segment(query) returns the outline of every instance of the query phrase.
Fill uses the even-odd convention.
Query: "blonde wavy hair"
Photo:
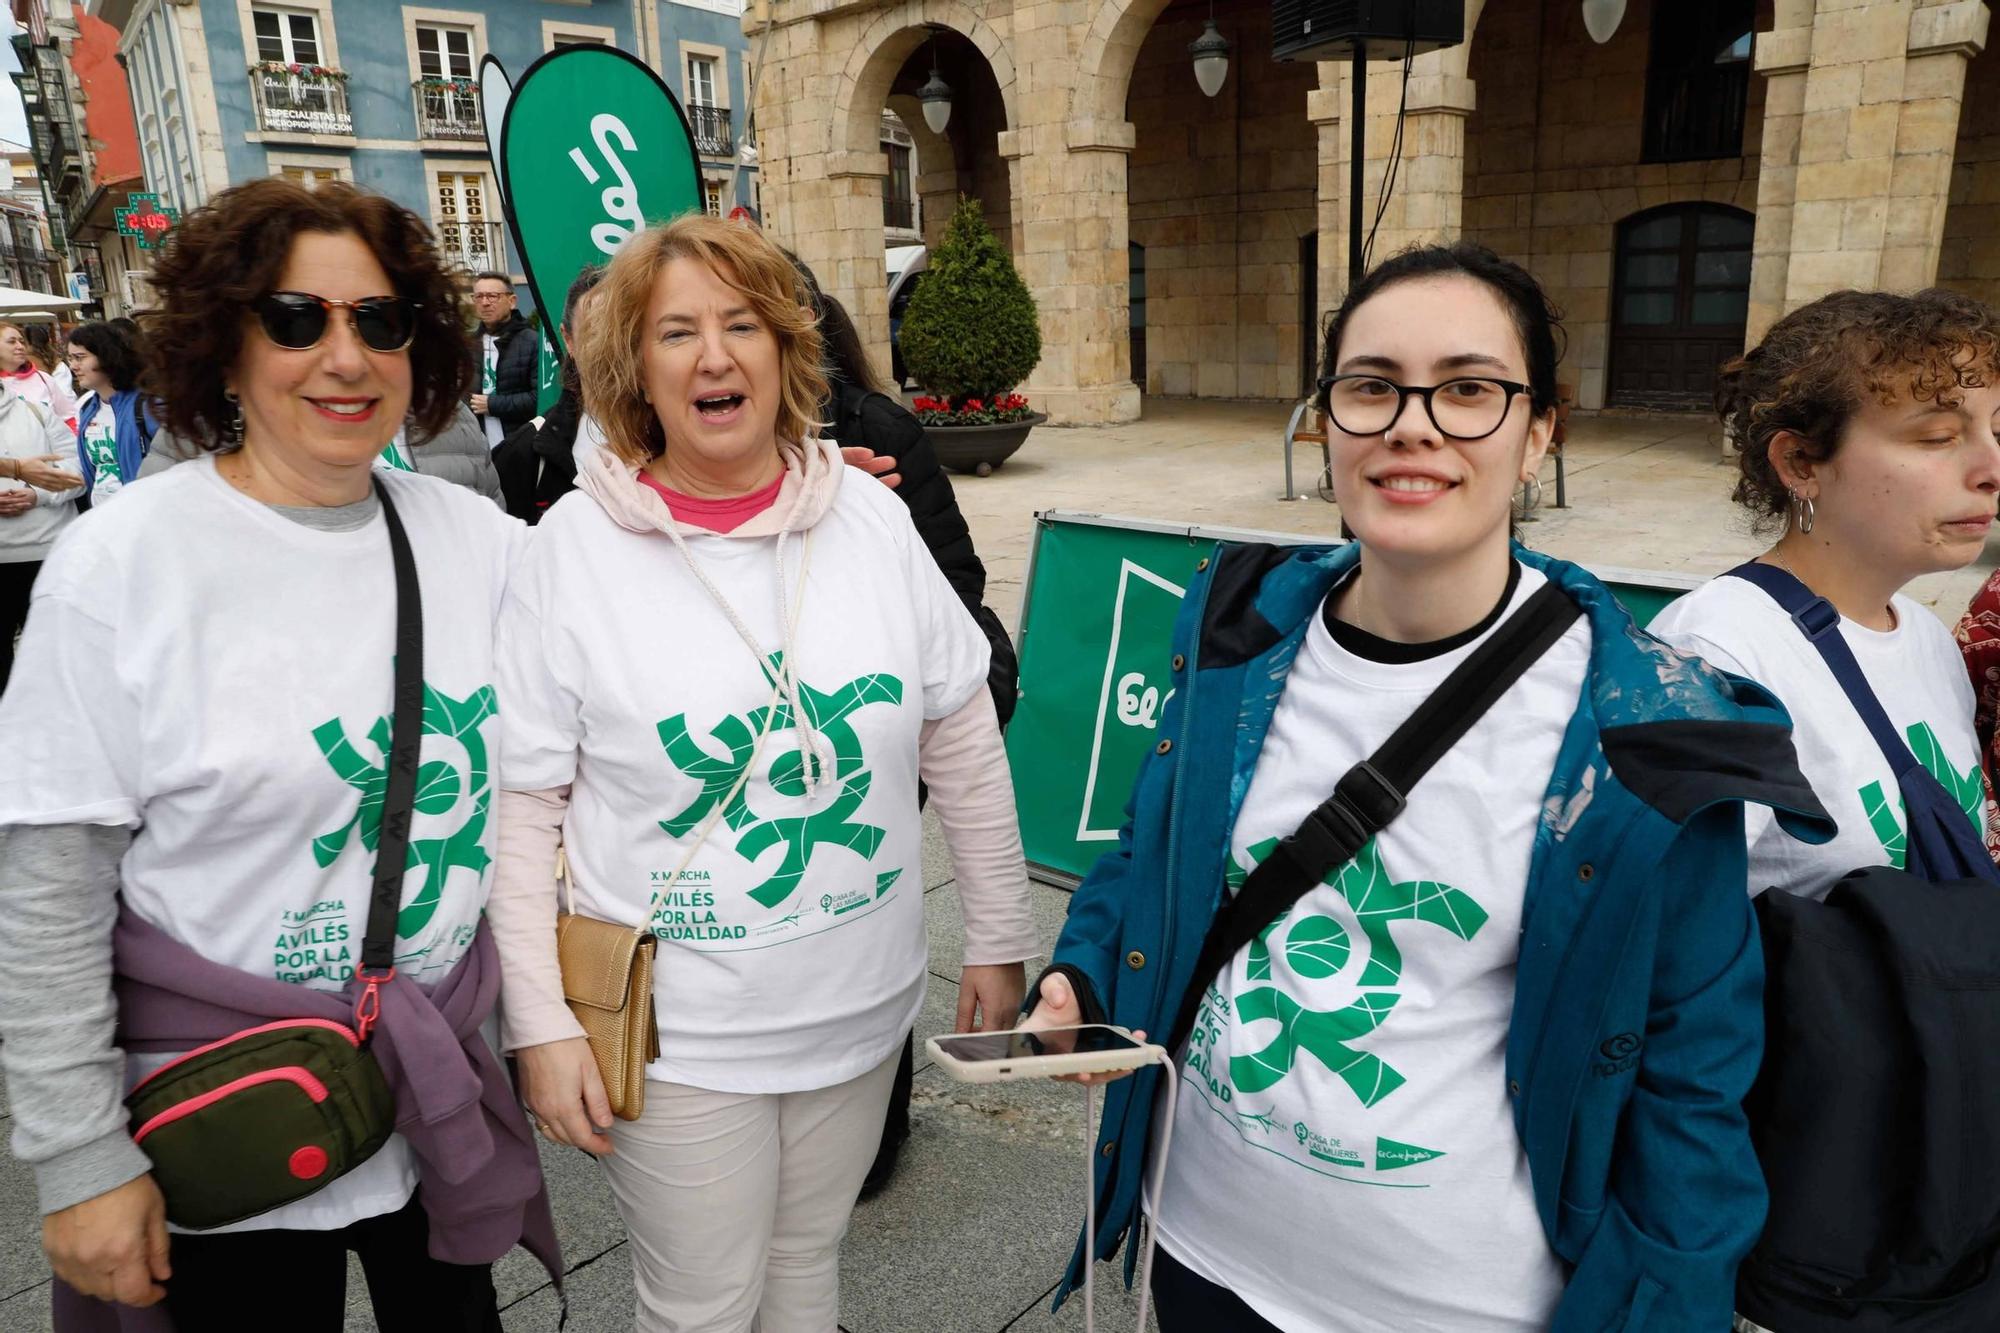
[[[696,260],[745,297],[756,316],[778,338],[781,396],[775,428],[779,440],[802,441],[814,432],[829,387],[821,366],[822,339],[797,270],[784,252],[755,228],[694,213],[648,230],[629,241],[610,262],[599,284],[576,351],[585,409],[598,421],[612,450],[628,465],[641,466],[665,452],[666,438],[658,413],[645,399],[645,340],[649,335],[646,316],[659,277],[674,259]]]

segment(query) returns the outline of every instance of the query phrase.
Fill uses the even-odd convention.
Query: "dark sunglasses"
[[[280,291],[264,296],[254,304],[265,335],[277,346],[291,350],[308,350],[322,342],[334,309],[348,310],[358,337],[370,350],[387,353],[405,350],[414,339],[417,303],[395,296],[375,296],[352,302],[326,299],[309,293]]]

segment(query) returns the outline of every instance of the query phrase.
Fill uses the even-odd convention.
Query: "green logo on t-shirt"
[[[873,859],[885,836],[885,829],[854,820],[874,781],[851,716],[870,703],[901,704],[903,685],[895,676],[879,673],[861,677],[827,693],[800,682],[800,702],[809,724],[832,748],[835,780],[840,784],[834,801],[824,809],[804,816],[762,819],[752,810],[738,782],[750,762],[759,736],[769,734],[766,744],[778,743],[775,733],[796,729],[789,702],[725,717],[708,734],[722,748],[719,755],[695,739],[681,713],[657,723],[656,731],[669,762],[684,775],[699,782],[702,788],[686,808],[658,825],[676,839],[692,834],[735,789],[736,795],[719,818],[738,835],[736,853],[751,861],[773,846],[784,845],[784,856],[771,876],[748,893],[759,906],[773,909],[793,897],[817,849],[828,844],[849,848],[866,860]],[[806,795],[804,760],[795,748],[780,752],[770,767],[770,786],[783,797]],[[878,899],[900,878],[900,868],[878,874],[872,891]],[[774,680],[784,657],[773,653],[766,680]]]
[[[492,777],[482,725],[498,714],[494,689],[488,684],[460,701],[424,685],[422,735],[451,737],[463,747],[468,767],[464,772],[448,760],[432,759],[419,764],[413,810],[431,816],[448,814],[466,797],[469,814],[456,830],[443,837],[410,838],[405,869],[427,871],[415,895],[406,898],[398,918],[397,935],[405,939],[420,932],[436,913],[450,869],[463,868],[482,876],[490,861],[483,836],[492,801]],[[338,777],[361,794],[356,813],[346,824],[313,840],[312,851],[318,866],[328,868],[344,853],[357,829],[361,846],[372,853],[379,844],[393,719],[386,715],[377,718],[364,737],[377,756],[371,760],[348,736],[344,725],[337,717],[317,726],[311,736]]]
[[[1258,986],[1235,997],[1238,1021],[1277,1020],[1278,1031],[1263,1049],[1230,1058],[1229,1078],[1239,1092],[1256,1093],[1275,1086],[1290,1073],[1302,1049],[1340,1077],[1365,1106],[1373,1106],[1406,1082],[1404,1076],[1373,1053],[1354,1049],[1347,1043],[1381,1027],[1397,1004],[1404,959],[1389,927],[1393,921],[1417,921],[1440,927],[1461,941],[1471,941],[1485,923],[1488,915],[1466,892],[1432,880],[1394,881],[1385,871],[1378,843],[1374,839],[1326,882],[1338,891],[1355,913],[1363,938],[1362,971],[1355,985],[1365,993],[1343,1008],[1325,1011],[1312,1009],[1275,983]],[[1281,951],[1290,973],[1313,981],[1333,977],[1349,964],[1356,945],[1346,927],[1330,915],[1308,915],[1289,922],[1289,912],[1272,923],[1247,947],[1247,980],[1272,983],[1274,950]],[[1261,863],[1278,844],[1273,838],[1247,849],[1253,863]],[[1250,872],[1232,861],[1226,877],[1231,889],[1239,889]]]
[[[1924,769],[1950,793],[1970,819],[1976,834],[1984,835],[1984,785],[1977,760],[1962,773],[1955,771],[1929,723],[1916,723],[1906,730],[1910,749]],[[1907,853],[1907,836],[1902,813],[1904,806],[1899,792],[1892,807],[1882,782],[1877,781],[1861,788],[1859,794],[1864,811],[1893,868],[1905,869]]]

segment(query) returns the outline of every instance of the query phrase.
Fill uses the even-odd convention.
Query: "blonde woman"
[[[755,231],[695,216],[638,237],[608,267],[579,353],[585,402],[608,443],[579,459],[578,489],[550,509],[502,613],[503,849],[491,916],[503,958],[504,1043],[519,1054],[523,1094],[548,1137],[600,1154],[633,1244],[639,1329],[826,1333],[837,1324],[837,1248],[876,1145],[901,1046],[922,1004],[925,970],[918,780],[927,783],[953,852],[967,927],[958,1026],[1011,1027],[1023,992],[1022,960],[1037,952],[1008,771],[987,682],[989,647],[888,489],[847,476],[837,447],[813,436],[814,411],[825,395],[820,339],[787,257]],[[554,932],[558,843],[572,872],[577,913],[650,928],[659,941],[655,994],[660,1044],[638,1121],[613,1122],[588,1045],[562,1001]]]

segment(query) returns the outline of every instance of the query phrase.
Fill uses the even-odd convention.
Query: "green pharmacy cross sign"
[[[127,206],[116,211],[115,218],[118,235],[136,238],[140,250],[153,250],[162,245],[168,232],[179,220],[179,212],[170,206],[162,208],[156,193],[133,193],[128,195]]]

